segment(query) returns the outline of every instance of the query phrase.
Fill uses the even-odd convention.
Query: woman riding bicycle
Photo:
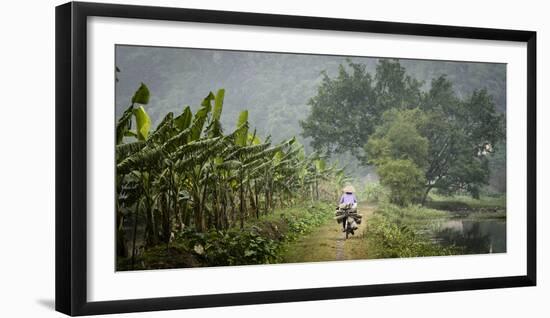
[[[357,199],[355,195],[355,190],[353,186],[351,185],[347,185],[347,186],[343,188],[343,193],[338,204],[343,205],[351,204],[353,210],[356,210],[357,206]],[[345,233],[346,227],[346,218],[344,218],[342,223],[343,225],[343,230]]]

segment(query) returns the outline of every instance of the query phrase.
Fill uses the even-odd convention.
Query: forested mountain
[[[297,54],[266,53],[213,50],[127,46],[116,46],[117,81],[116,94],[116,118],[121,117],[135,89],[142,82],[147,83],[153,93],[147,109],[155,127],[167,112],[180,113],[187,104],[195,112],[208,91],[224,88],[226,92],[222,125],[227,128],[235,123],[241,110],[249,110],[249,119],[260,136],[272,136],[272,141],[279,142],[291,136],[298,136],[299,141],[304,144],[307,151],[311,150],[308,140],[301,137],[302,131],[299,122],[307,117],[310,111],[309,101],[316,93],[324,71],[331,77],[337,75],[339,64],[348,65],[347,57]],[[406,68],[407,74],[423,83],[422,89],[428,91],[432,79],[444,74],[451,82],[458,97],[465,97],[477,89],[486,88],[494,100],[499,112],[506,113],[506,68],[504,64],[400,59],[400,64]],[[340,156],[340,161],[349,163],[348,170],[354,174],[365,176],[367,170],[359,165],[353,156],[345,154]],[[365,64],[368,72],[374,72],[379,59],[366,57],[348,58],[354,63]]]

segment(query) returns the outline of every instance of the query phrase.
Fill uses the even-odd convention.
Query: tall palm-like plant
[[[234,130],[226,134],[221,123],[225,93],[223,89],[208,94],[194,114],[188,105],[177,117],[172,113],[167,114],[155,129],[151,131],[151,121],[145,108],[149,101],[149,90],[145,84],[141,84],[134,94],[128,107],[116,123],[116,151],[117,227],[120,240],[124,243],[124,218],[130,215],[132,220],[132,259],[137,253],[136,244],[139,224],[143,219],[145,248],[162,243],[169,244],[175,233],[189,227],[201,233],[213,229],[226,229],[238,224],[242,229],[248,217],[260,217],[262,208],[264,215],[272,212],[278,203],[280,207],[292,204],[296,198],[320,200],[319,184],[337,175],[334,167],[327,167],[325,161],[316,154],[306,156],[303,148],[294,137],[274,145],[269,137],[264,140],[249,130],[248,111],[241,111]]]

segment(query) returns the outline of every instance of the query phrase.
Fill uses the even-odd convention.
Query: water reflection
[[[454,245],[464,248],[464,254],[502,253],[506,251],[506,221],[502,220],[448,220],[442,224],[439,230],[435,232],[434,240],[443,245]]]

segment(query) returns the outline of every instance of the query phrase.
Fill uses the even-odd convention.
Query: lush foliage
[[[424,176],[421,171],[411,160],[397,159],[388,161],[378,167],[378,173],[380,177],[380,183],[390,189],[390,202],[403,206],[412,203],[415,198],[419,197],[422,193],[422,186],[425,181]]]
[[[427,204],[427,206],[433,209],[448,211],[466,218],[477,219],[491,218],[492,219],[501,218],[506,218],[506,196],[502,194],[498,196],[483,196],[477,200],[467,196],[458,196],[448,197],[435,194],[430,194],[430,200]]]
[[[318,151],[329,153],[348,151],[358,151],[374,131],[378,121],[385,110],[401,105],[407,108],[408,98],[414,99],[415,92],[418,91],[416,98],[420,98],[419,83],[410,77],[405,75],[403,68],[396,68],[397,63],[382,58],[376,68],[376,73],[373,77],[367,70],[365,64],[349,63],[350,72],[341,64],[337,77],[333,79],[324,72],[322,82],[318,88],[317,95],[310,99],[309,103],[311,110],[307,119],[301,122],[304,137],[312,137],[311,144]]]
[[[381,59],[374,76],[367,72],[364,65],[349,63],[350,72],[342,66],[336,79],[325,76],[316,96],[310,100],[311,114],[302,124],[304,136],[311,137],[314,148],[321,152],[352,151],[367,164],[374,164],[381,175],[381,183],[388,185],[392,191],[392,201],[403,205],[417,200],[424,202],[432,188],[447,194],[464,192],[478,198],[482,187],[489,182],[489,157],[504,138],[504,117],[496,111],[492,96],[484,89],[474,90],[467,98],[459,98],[453,89],[451,82],[444,76],[433,78],[429,91],[421,90],[421,83],[408,75],[398,61]],[[402,182],[407,185],[397,189]]]
[[[186,267],[243,265],[278,263],[283,250],[287,248],[288,244],[305,235],[321,224],[331,219],[333,209],[327,204],[320,202],[310,206],[301,204],[294,207],[282,209],[273,214],[262,216],[258,219],[249,220],[245,225],[244,231],[235,227],[223,230],[212,229],[202,233],[189,228],[179,232],[169,246],[161,245],[149,248],[136,258],[134,269],[181,268]],[[131,269],[131,259],[122,259],[119,264],[119,269]]]
[[[420,111],[416,109],[398,111],[394,109],[384,113],[382,122],[373,133],[365,147],[370,163],[376,166],[382,185],[388,187],[390,191],[389,196],[391,202],[402,206],[412,203],[414,199],[421,196],[426,179],[422,169],[427,167],[429,142],[425,137],[421,136],[415,124],[418,120]]]
[[[327,164],[315,153],[306,155],[302,146],[293,138],[274,144],[267,138],[262,141],[255,131],[249,130],[248,113],[245,109],[240,114],[234,129],[226,133],[221,121],[225,91],[220,89],[216,94],[211,92],[203,100],[199,109],[193,114],[188,105],[179,116],[169,112],[155,129],[151,131],[151,121],[145,107],[150,99],[148,87],[142,83],[132,98],[129,106],[117,122],[116,132],[117,252],[120,257],[131,255],[133,265],[138,251],[137,236],[141,234],[142,247],[146,249],[161,244],[168,244],[183,233],[198,233],[195,240],[215,241],[219,235],[219,241],[236,242],[235,247],[248,240],[269,252],[271,248],[269,242],[255,236],[254,232],[247,233],[246,237],[228,230],[236,226],[243,230],[246,220],[272,213],[276,206],[283,207],[291,205],[298,199],[319,200],[323,193],[323,183],[332,184],[333,175],[343,177],[343,171]],[[267,252],[258,260],[256,255],[243,249],[234,255],[244,261],[262,261],[269,262],[271,253]],[[214,264],[233,261],[226,254],[207,261]],[[209,246],[202,244],[205,249],[223,248],[213,245]],[[127,251],[130,244],[131,254]]]
[[[365,235],[370,242],[369,246],[371,254],[373,258],[390,258],[407,257],[430,256],[450,255],[454,254],[452,250],[433,243],[417,234],[407,226],[398,226],[394,223],[392,223],[383,217],[378,216],[374,216],[367,228]]]
[[[365,186],[363,190],[360,195],[365,200],[369,203],[377,203],[383,200],[387,194],[385,188],[378,182],[368,182]]]
[[[291,241],[300,238],[328,220],[331,220],[334,212],[332,205],[325,203],[318,203],[308,208],[296,209],[289,209],[285,212],[280,214],[280,218],[288,225],[288,230],[285,235],[286,239]]]
[[[461,251],[456,247],[444,247],[432,242],[425,233],[426,228],[429,227],[431,220],[441,217],[445,217],[447,213],[435,210],[428,209],[417,206],[411,206],[407,208],[399,207],[389,204],[385,204],[378,207],[374,215],[369,219],[365,232],[365,236],[368,242],[368,246],[372,258],[385,258],[408,257],[427,256],[450,255],[459,253]]]

